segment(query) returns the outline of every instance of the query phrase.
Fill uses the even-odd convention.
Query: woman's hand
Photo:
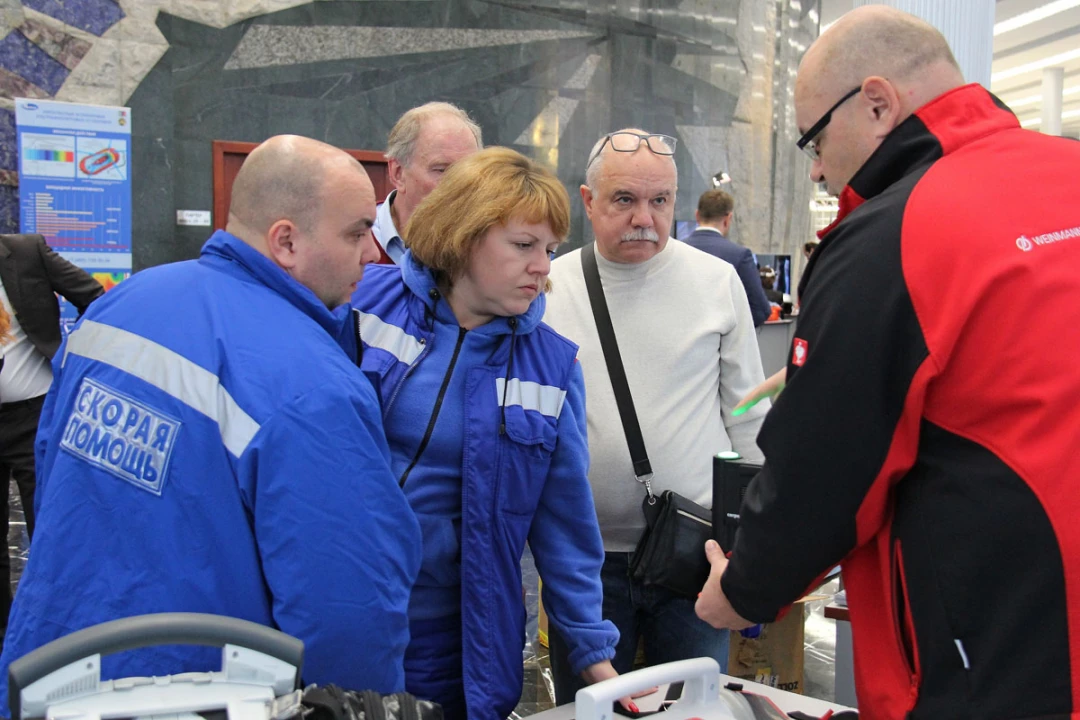
[[[608,659],[587,667],[580,675],[589,685],[619,676]],[[619,699],[619,703],[627,710],[634,713],[640,712],[633,699],[654,693],[658,688],[652,687]]]
[[[733,410],[732,415],[737,416],[741,415],[765,398],[773,398],[784,388],[786,381],[786,366],[754,388],[748,395],[743,398]]]

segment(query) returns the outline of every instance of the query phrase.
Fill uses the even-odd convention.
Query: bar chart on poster
[[[51,247],[61,253],[72,251],[92,251],[107,252],[116,248],[128,253],[130,248],[124,247],[121,237],[122,209],[101,195],[86,194],[72,198],[61,196],[61,207],[57,208],[55,192],[38,192],[25,210],[26,221],[22,227],[33,227],[35,232],[45,235]],[[106,256],[105,260],[112,260],[111,256]]]
[[[16,116],[20,182],[20,232],[41,234],[54,250],[95,277],[107,290],[131,274],[131,198],[130,157],[131,114],[129,108],[85,105],[43,100],[16,99]],[[73,307],[62,302],[62,322],[69,328],[77,316]]]

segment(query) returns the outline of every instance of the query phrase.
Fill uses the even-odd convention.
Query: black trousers
[[[32,538],[35,520],[34,509],[35,477],[34,445],[38,423],[45,397],[45,395],[21,401],[0,404],[0,478],[4,478],[0,501],[4,547],[0,553],[0,627],[5,628],[12,600],[10,576],[10,561],[8,539],[10,478],[15,480],[19,492],[28,534]]]

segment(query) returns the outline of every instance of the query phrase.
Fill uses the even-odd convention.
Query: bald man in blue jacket
[[[374,190],[363,168],[344,152],[313,140],[281,135],[252,151],[235,179],[227,228],[211,236],[198,259],[142,271],[93,304],[60,348],[54,361],[55,381],[45,400],[37,443],[38,523],[34,546],[14,603],[0,663],[0,707],[7,708],[7,667],[12,661],[58,637],[101,622],[147,613],[185,611],[237,617],[279,629],[305,642],[304,681],[385,692],[403,691],[409,592],[419,570],[421,539],[417,522],[391,471],[378,398],[361,369],[356,319],[346,302],[378,250],[370,233],[375,215]],[[169,645],[118,654],[103,661],[103,678],[162,675],[219,668],[221,649]]]

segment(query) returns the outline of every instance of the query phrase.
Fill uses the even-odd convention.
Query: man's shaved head
[[[859,7],[840,18],[806,52],[800,65],[798,85],[805,84],[805,78],[812,78],[818,88],[842,93],[860,84],[865,77],[876,75],[900,83],[917,79],[926,69],[945,65],[954,70],[958,81],[962,82],[961,72],[944,36],[932,25],[908,13],[884,5],[868,5]]]
[[[320,211],[326,183],[335,170],[350,168],[365,172],[359,162],[340,149],[313,139],[292,135],[283,135],[270,138],[253,150],[245,160],[233,183],[229,212],[229,231],[250,242],[247,234],[264,235],[275,222],[286,218],[304,230],[310,230]],[[239,230],[237,223],[248,231]]]
[[[811,178],[816,182],[824,182],[831,194],[838,194],[892,130],[926,103],[963,84],[963,76],[944,36],[933,26],[910,14],[884,5],[866,5],[845,14],[814,42],[803,57],[796,80],[794,98],[797,124],[800,133],[805,133],[836,106],[827,124],[811,141],[818,156],[811,169]],[[840,101],[849,93],[853,93],[849,100]]]
[[[364,265],[379,259],[379,250],[371,233],[376,211],[374,187],[362,165],[347,153],[323,142],[298,136],[283,135],[271,138],[254,149],[245,160],[233,184],[227,232],[248,244],[313,293],[331,309],[347,301],[362,277]]]

